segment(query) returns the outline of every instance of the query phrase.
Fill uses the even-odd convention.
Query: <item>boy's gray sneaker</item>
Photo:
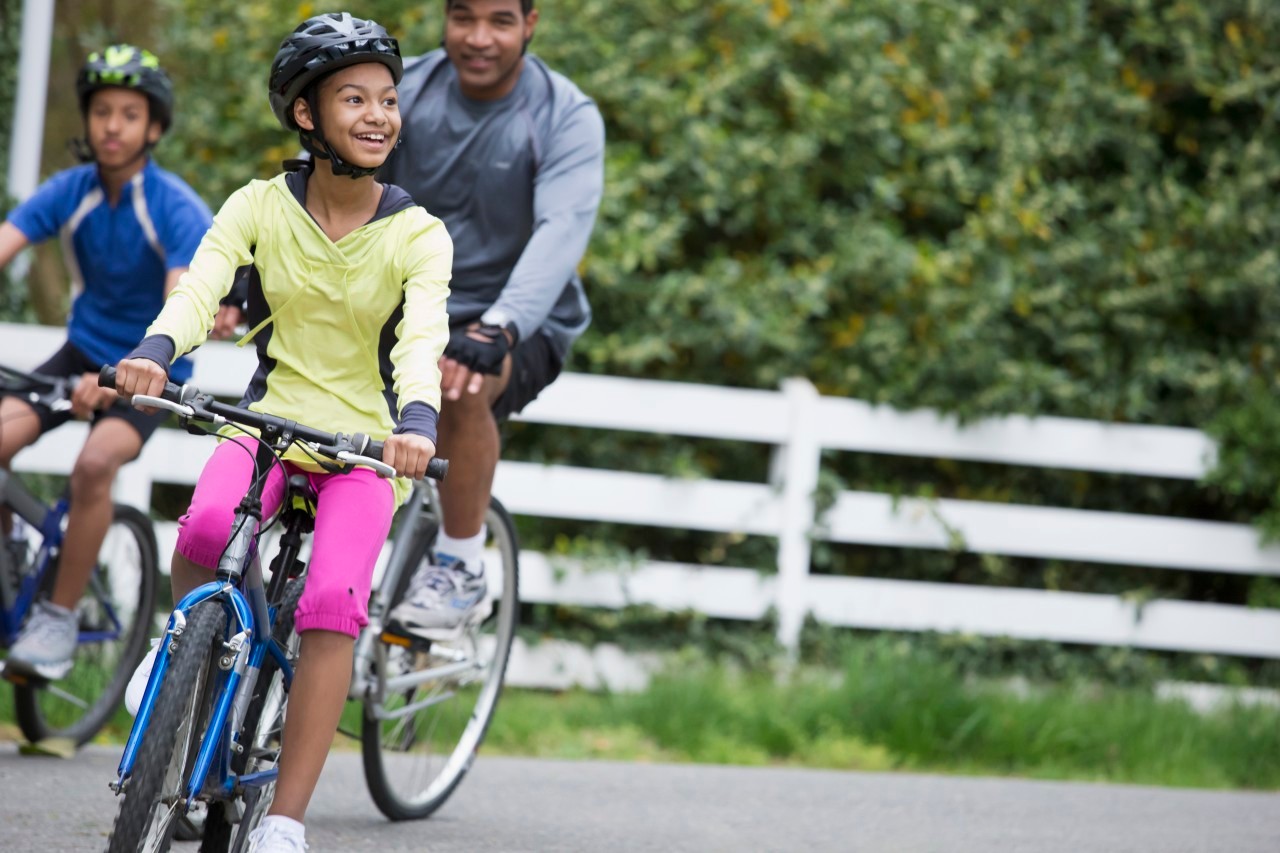
[[[77,613],[45,601],[36,603],[27,622],[13,646],[5,663],[6,673],[21,673],[49,680],[60,680],[71,670],[78,639],[79,626]]]
[[[457,639],[467,627],[485,620],[492,610],[482,566],[480,574],[474,575],[467,571],[464,562],[442,558],[439,565],[428,564],[420,569],[410,581],[404,600],[390,611],[386,629],[394,633],[423,636],[428,639],[444,641]]]

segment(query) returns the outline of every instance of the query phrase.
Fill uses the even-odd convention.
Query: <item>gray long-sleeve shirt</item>
[[[454,264],[448,308],[451,324],[470,322],[483,315],[513,319],[523,340],[538,330],[548,335],[561,358],[590,322],[591,312],[577,269],[588,243],[603,191],[604,127],[597,106],[566,78],[529,55],[515,88],[502,99],[483,103],[463,96],[454,69],[442,49],[408,62],[399,90],[404,140],[385,165],[379,177],[408,191],[416,202],[444,221],[454,245]]]

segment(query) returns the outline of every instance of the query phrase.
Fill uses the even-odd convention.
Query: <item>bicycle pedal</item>
[[[44,678],[37,674],[4,666],[5,661],[0,661],[0,678],[19,687],[43,688],[50,684],[49,679]]]
[[[432,641],[412,634],[395,632],[389,629],[384,629],[380,636],[380,641],[384,643],[413,651],[426,651],[430,649]]]

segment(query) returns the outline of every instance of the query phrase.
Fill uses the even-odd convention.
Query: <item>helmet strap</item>
[[[91,147],[86,137],[75,137],[68,139],[67,144],[69,150],[72,155],[79,163],[84,164],[94,162],[95,158]]]

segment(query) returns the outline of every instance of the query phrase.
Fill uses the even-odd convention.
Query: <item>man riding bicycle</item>
[[[433,637],[448,636],[483,613],[487,590],[481,557],[485,536],[484,519],[500,451],[499,422],[520,411],[557,377],[572,344],[590,323],[591,313],[577,269],[587,247],[603,191],[604,127],[597,106],[567,79],[527,52],[539,17],[532,0],[446,0],[443,47],[406,64],[400,90],[406,140],[380,173],[444,221],[454,242],[454,264],[449,301],[450,339],[442,360],[443,405],[439,423],[439,454],[451,460],[451,474],[440,488],[444,524],[435,551],[436,561],[417,572],[403,602],[390,613],[390,628]]]
[[[71,396],[71,411],[61,412],[11,396],[0,400],[0,466],[8,469],[15,453],[73,417],[92,420],[90,434],[71,472],[68,530],[51,599],[38,603],[5,662],[5,671],[59,680],[70,671],[79,633],[75,608],[88,583],[112,517],[111,487],[119,467],[135,458],[164,416],[146,415],[117,401],[113,391],[97,387],[97,371],[105,364],[114,364],[135,346],[185,269],[212,219],[208,207],[184,181],[156,165],[149,154],[171,124],[174,101],[172,84],[151,52],[128,45],[114,45],[90,55],[77,76],[76,89],[86,133],[78,147],[86,164],[56,173],[0,225],[0,269],[28,245],[61,234],[74,286],[66,343],[35,371],[55,377],[82,377]],[[179,382],[190,376],[190,363],[174,366]],[[7,536],[13,519],[3,516],[0,525]]]

